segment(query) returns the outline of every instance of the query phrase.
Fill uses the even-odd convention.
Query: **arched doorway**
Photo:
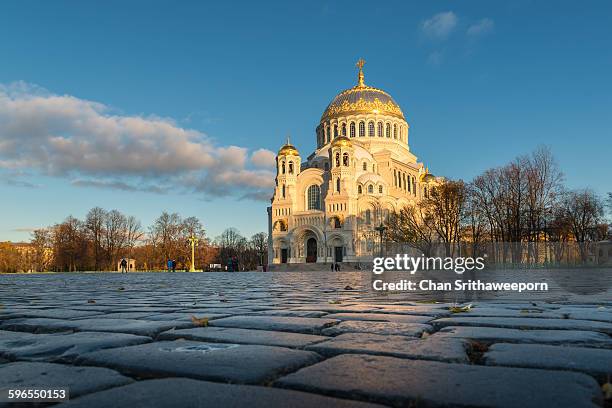
[[[309,238],[306,243],[306,262],[309,263],[315,263],[317,259],[317,242],[315,238]]]

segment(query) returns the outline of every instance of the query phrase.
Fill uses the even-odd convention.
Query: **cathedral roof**
[[[345,147],[352,147],[352,143],[350,139],[348,137],[344,136],[339,136],[341,137],[337,137],[332,141],[331,146],[334,147],[338,146]]]
[[[296,147],[291,144],[289,138],[288,138],[286,144],[281,147],[278,153],[278,155],[292,155],[299,156],[299,152]]]
[[[341,92],[333,99],[324,112],[320,121],[324,121],[342,116],[353,114],[373,113],[393,116],[405,120],[403,113],[398,105],[389,94],[380,89],[365,85],[363,72],[362,68],[364,63],[362,59],[356,64],[359,68],[358,84],[356,86]]]

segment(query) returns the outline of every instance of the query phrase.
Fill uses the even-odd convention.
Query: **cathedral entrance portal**
[[[334,253],[335,257],[334,261],[338,263],[343,261],[343,247],[341,246],[337,246],[335,247],[334,248]]]
[[[315,263],[317,259],[317,242],[315,238],[310,238],[307,240],[306,247],[306,262],[309,263]]]

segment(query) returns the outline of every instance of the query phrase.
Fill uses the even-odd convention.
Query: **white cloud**
[[[421,29],[428,37],[436,39],[444,39],[456,28],[458,17],[451,11],[439,13],[426,20],[422,24]]]
[[[255,166],[263,168],[274,168],[276,159],[276,154],[270,150],[264,149],[259,149],[253,152],[251,157],[251,161]]]
[[[486,34],[490,32],[494,29],[494,21],[489,18],[483,18],[476,23],[471,25],[467,30],[467,34],[471,36],[477,36]]]
[[[274,187],[273,162],[265,149],[256,150],[250,157],[248,149],[237,146],[219,146],[215,141],[199,131],[180,127],[170,119],[151,116],[122,115],[114,112],[104,104],[81,99],[68,95],[54,95],[40,88],[22,82],[4,86],[0,85],[0,169],[6,172],[33,171],[40,174],[67,178],[76,185],[139,191],[162,192],[166,191],[201,192],[211,195],[245,195]]]

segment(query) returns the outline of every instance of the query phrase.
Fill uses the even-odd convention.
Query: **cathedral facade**
[[[409,126],[400,107],[387,92],[364,84],[363,61],[356,63],[359,70],[357,85],[338,94],[325,109],[316,130],[316,150],[303,160],[299,151],[289,141],[279,149],[276,159],[277,172],[275,189],[268,212],[269,238],[269,264],[296,263],[370,262],[376,254],[384,224],[385,217],[407,205],[413,205],[427,195],[435,179],[411,151],[409,145]]]

